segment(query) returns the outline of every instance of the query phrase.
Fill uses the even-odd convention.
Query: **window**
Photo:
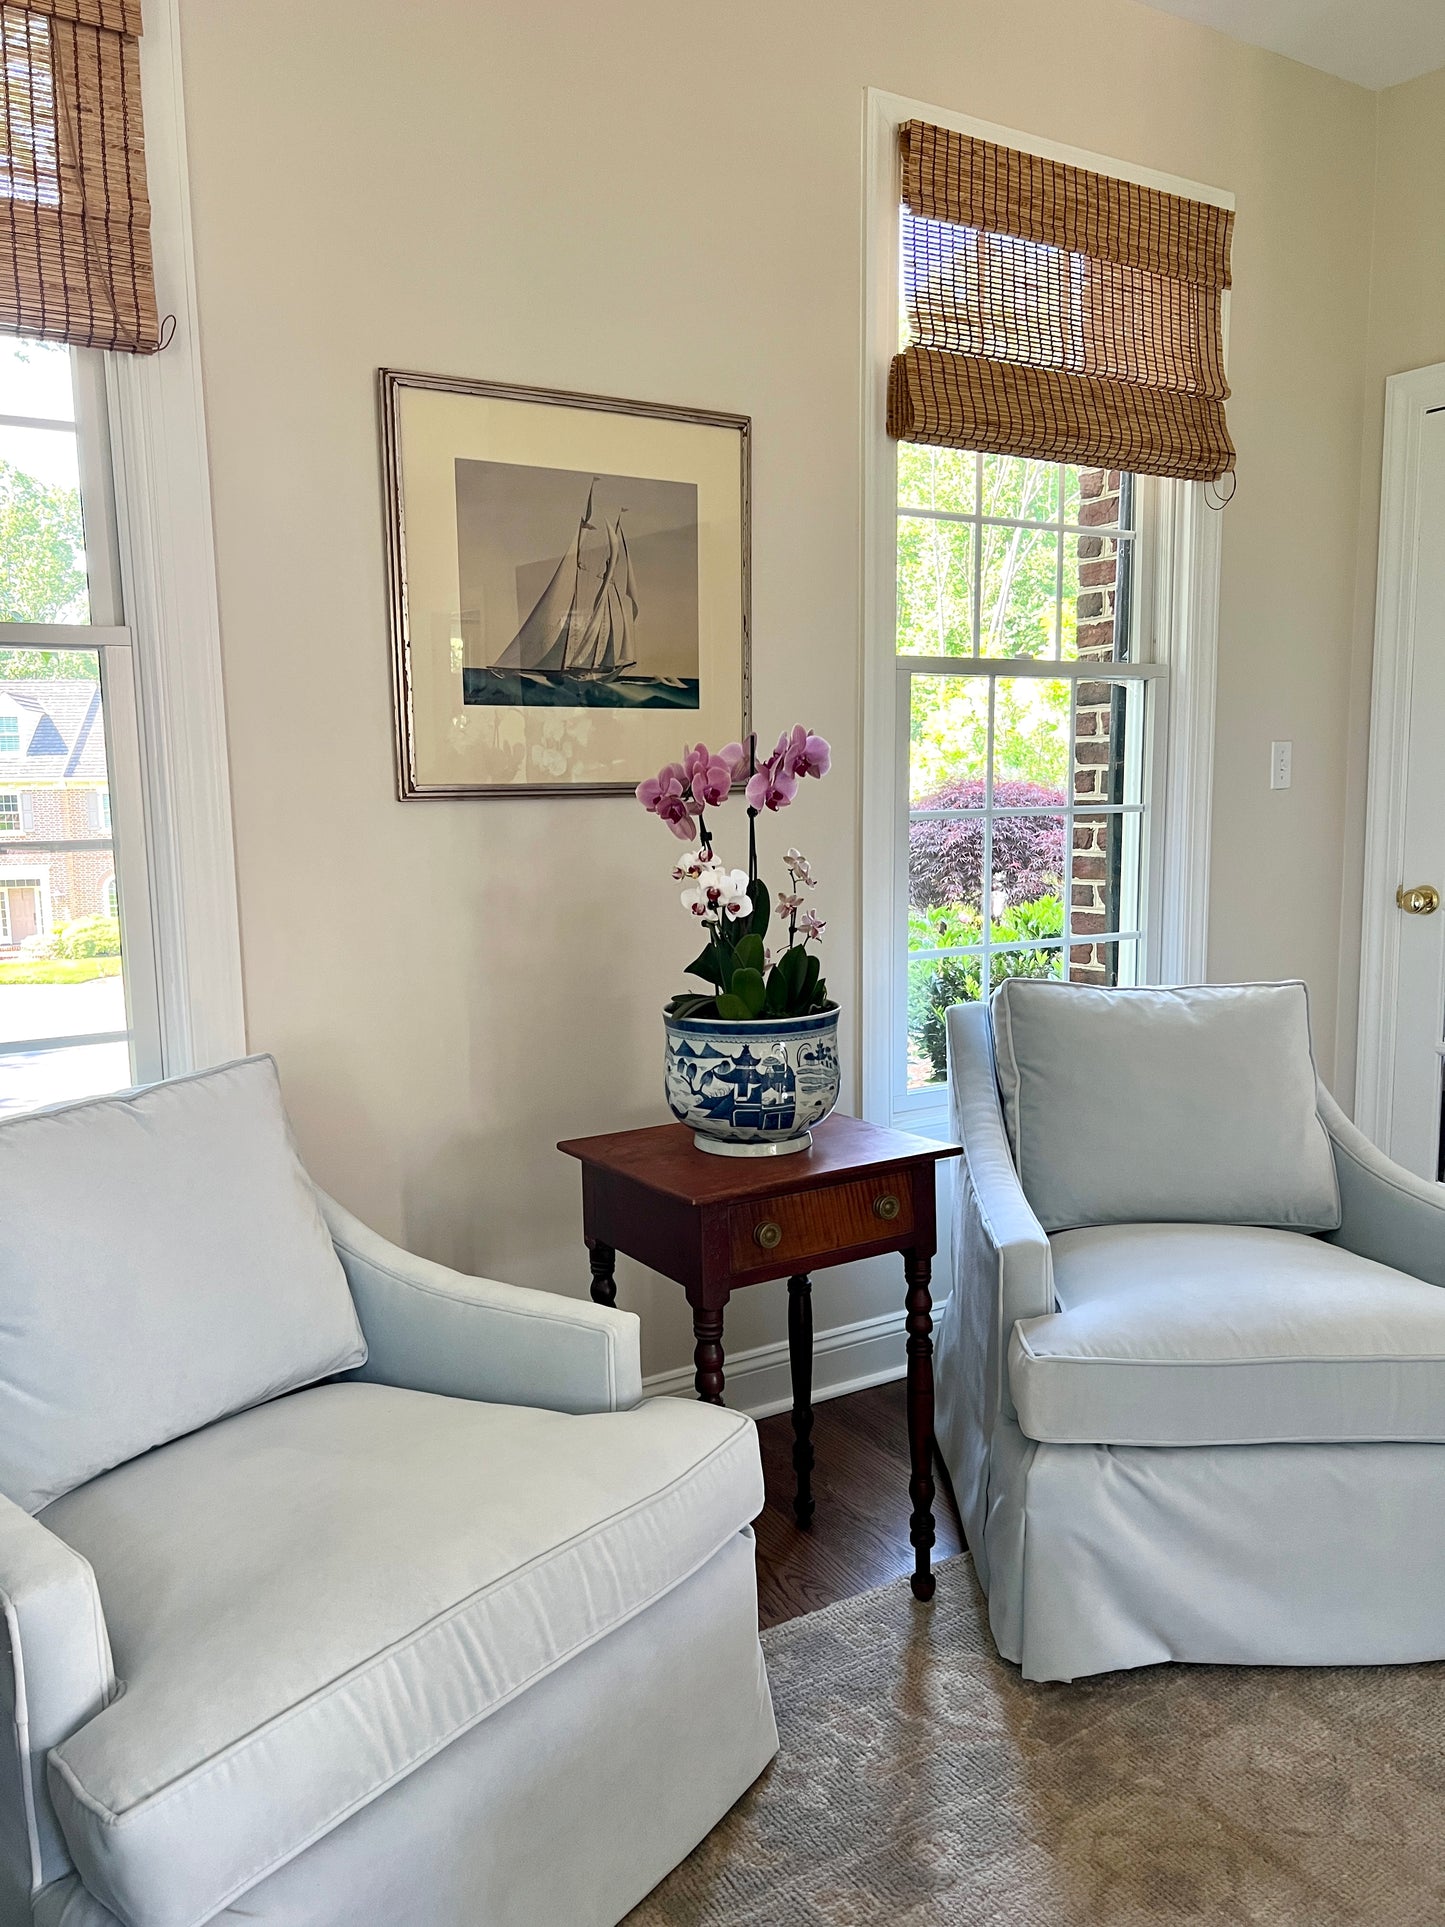
[[[985,998],[1010,975],[1110,986],[1203,977],[1219,521],[1198,482],[1130,474],[1093,453],[1055,461],[1042,452],[984,453],[889,436],[890,373],[930,312],[918,295],[919,254],[900,210],[899,131],[920,117],[996,143],[1006,132],[877,92],[869,105],[869,317],[864,399],[871,423],[865,472],[864,1108],[872,1119],[929,1132],[948,1128],[946,1010]],[[1049,147],[1048,157],[1078,169],[1101,165],[1085,154]],[[978,303],[958,276],[950,322]],[[1177,194],[1190,185],[1142,175],[1142,185]],[[980,347],[1006,358],[1017,344],[990,337]],[[1025,302],[1025,277],[1013,274],[1011,298]]]
[[[1111,471],[900,444],[897,459],[897,669],[908,747],[899,772],[906,876],[897,931],[895,1112],[938,1107],[946,1074],[946,1009],[984,997],[1007,976],[1056,977],[1110,986],[1139,980],[1143,964],[1155,665],[1139,662],[1135,596],[1141,491],[1130,476]]]
[[[98,353],[0,335],[0,693],[8,700],[0,721],[0,749],[26,786],[0,794],[0,1114],[116,1088],[159,1075],[159,1018],[145,888],[125,893],[142,920],[117,918],[115,876],[144,872],[146,857],[131,633],[121,620],[103,361]],[[110,812],[113,758],[133,807],[113,832]],[[4,860],[17,857],[31,867],[20,877]]]

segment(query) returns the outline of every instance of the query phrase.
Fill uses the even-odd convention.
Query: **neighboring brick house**
[[[27,936],[46,936],[79,917],[115,914],[115,867],[111,844],[110,803],[99,683],[81,678],[0,680],[0,957],[16,955]],[[93,848],[54,847],[90,843]]]
[[[1090,943],[1087,938],[1119,927],[1122,824],[1119,816],[1091,813],[1091,806],[1123,800],[1122,696],[1115,685],[1081,682],[1076,689],[1076,736],[1073,780],[1075,809],[1071,879],[1072,932],[1079,939],[1070,950],[1069,978],[1076,982],[1111,985],[1117,981],[1117,945]],[[1112,530],[1119,524],[1125,484],[1118,470],[1084,469],[1080,473],[1080,524],[1100,533],[1078,537],[1077,649],[1080,660],[1112,661],[1118,653],[1116,598],[1120,589],[1120,545]]]

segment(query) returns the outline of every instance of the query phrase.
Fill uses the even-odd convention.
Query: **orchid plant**
[[[681,903],[707,929],[707,945],[686,970],[714,988],[709,993],[680,993],[666,1006],[669,1017],[710,1017],[738,1021],[799,1016],[832,1010],[818,956],[808,947],[821,940],[826,923],[805,905],[803,893],[816,885],[809,862],[793,847],[784,856],[790,886],[772,902],[758,871],[756,825],[764,811],[775,813],[792,804],[802,780],[826,776],[832,759],[828,742],[798,725],[780,736],[773,752],[759,763],[756,736],[715,751],[700,743],[637,787],[637,799],[681,840],[696,845],[672,872],[682,885]],[[748,823],[748,868],[730,869],[716,857],[706,813],[722,808],[736,787],[743,787]],[[774,953],[766,943],[774,914],[788,941]]]

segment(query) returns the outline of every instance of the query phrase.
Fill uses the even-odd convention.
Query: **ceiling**
[[[1145,0],[1145,4],[1212,27],[1238,40],[1267,49],[1366,87],[1379,90],[1445,66],[1445,0]]]

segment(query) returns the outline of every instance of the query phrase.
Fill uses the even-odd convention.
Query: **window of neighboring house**
[[[3,836],[23,830],[20,793],[0,792],[0,861],[12,854],[43,866],[43,875],[4,885],[7,959],[0,959],[0,1114],[118,1088],[159,1075],[159,1022],[145,888],[125,891],[126,901],[143,907],[121,925],[103,877],[146,864],[139,743],[131,644],[120,601],[103,357],[60,345],[0,336],[0,686],[23,714],[0,717],[0,752],[24,752],[24,771],[47,788],[43,833],[6,848]],[[132,811],[112,826],[109,795],[118,769]]]
[[[119,918],[119,906],[117,880],[113,874],[103,882],[103,898],[105,914],[112,918]]]

